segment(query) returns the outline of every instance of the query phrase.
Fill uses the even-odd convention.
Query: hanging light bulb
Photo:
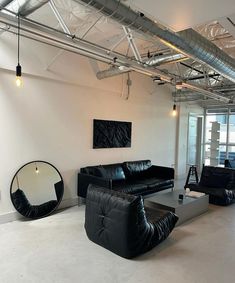
[[[173,117],[177,116],[177,113],[176,104],[173,105],[172,116],[175,116]]]
[[[37,163],[35,161],[35,173],[38,174],[39,174],[39,170],[37,166]]]
[[[183,87],[183,83],[180,81],[178,81],[178,83],[177,81],[175,85],[176,89],[177,90],[181,90]]]
[[[17,53],[18,59],[18,63],[16,67],[16,85],[17,87],[21,87],[22,85],[22,70],[21,66],[19,62],[20,52],[20,17],[18,13],[18,34],[17,32],[18,40]]]
[[[16,67],[16,85],[17,87],[21,87],[22,85],[22,79],[21,74],[22,76],[21,67],[19,63]]]

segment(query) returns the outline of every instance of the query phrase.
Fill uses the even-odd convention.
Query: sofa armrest
[[[99,177],[87,174],[82,173],[78,173],[77,191],[77,195],[81,197],[86,198],[87,190],[89,184],[92,184],[108,188],[109,189],[113,188],[112,187],[112,180],[110,179]]]
[[[174,168],[168,167],[166,167],[153,165],[150,167],[150,171],[151,175],[152,176],[164,179],[174,179]]]

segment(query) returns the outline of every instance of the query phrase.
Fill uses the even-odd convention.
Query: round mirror
[[[47,162],[43,161],[33,161],[26,164],[19,169],[14,176],[11,185],[10,192],[11,200],[16,210],[21,214],[26,217],[34,219],[44,217],[49,215],[57,208],[61,201],[63,196],[64,188],[63,180],[61,175],[57,169],[51,164]]]

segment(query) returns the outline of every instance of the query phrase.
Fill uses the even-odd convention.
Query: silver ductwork
[[[27,16],[32,13],[36,10],[38,9],[48,2],[50,1],[48,0],[33,0],[17,1],[17,2],[13,0],[0,0],[0,11],[2,8],[6,8],[10,11],[12,11],[18,13],[22,16]]]
[[[136,12],[119,1],[113,0],[73,0],[77,2],[83,2],[97,9],[107,16],[130,28],[159,38],[167,45],[181,53],[196,60],[206,64],[226,78],[234,82],[235,82],[235,60],[221,50],[208,40],[195,31],[190,29],[177,33],[171,31],[160,26],[150,19],[145,17],[143,13]]]
[[[129,72],[131,71],[127,68],[123,66],[117,67],[113,66],[109,68],[109,69],[97,72],[96,76],[99,80],[115,76],[125,73]]]
[[[26,3],[19,7],[19,12],[21,16],[27,16],[44,5],[48,2],[50,1],[48,0],[29,0],[25,2]]]
[[[175,63],[186,59],[188,58],[184,55],[180,53],[171,53],[173,54],[156,55],[153,57],[147,60],[145,63],[146,64],[149,66],[157,66],[170,63]]]
[[[204,63],[208,65],[223,76],[232,81],[235,82],[235,60],[220,49],[214,44],[198,33],[192,29],[188,29],[180,32],[179,31],[179,35],[187,42],[188,46],[188,50],[192,49],[192,53],[195,59],[199,58],[198,59]]]
[[[5,7],[14,0],[0,0],[0,11],[1,9],[1,8]]]

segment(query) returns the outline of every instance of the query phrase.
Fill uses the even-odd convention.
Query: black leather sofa
[[[85,222],[85,228],[88,238],[92,241],[122,257],[127,258],[132,258],[148,251],[166,239],[173,229],[178,219],[178,218],[174,213],[167,211],[144,208],[142,197],[127,194],[92,185],[89,185],[86,201]]]
[[[174,188],[174,169],[172,168],[152,165],[150,160],[142,160],[140,161],[131,161],[120,163],[106,165],[92,166],[81,168],[80,173],[78,173],[78,181],[77,194],[81,197],[86,198],[87,190],[89,184],[93,184],[117,191],[121,191],[130,194],[138,195],[142,195],[142,196],[160,191],[165,189]]]
[[[227,205],[233,202],[235,198],[235,170],[230,168],[217,167],[209,166],[204,166],[202,170],[201,176],[200,180],[198,184],[193,183],[189,183],[186,187],[187,187],[194,191],[203,192],[209,195],[209,202],[213,204],[220,205]]]

